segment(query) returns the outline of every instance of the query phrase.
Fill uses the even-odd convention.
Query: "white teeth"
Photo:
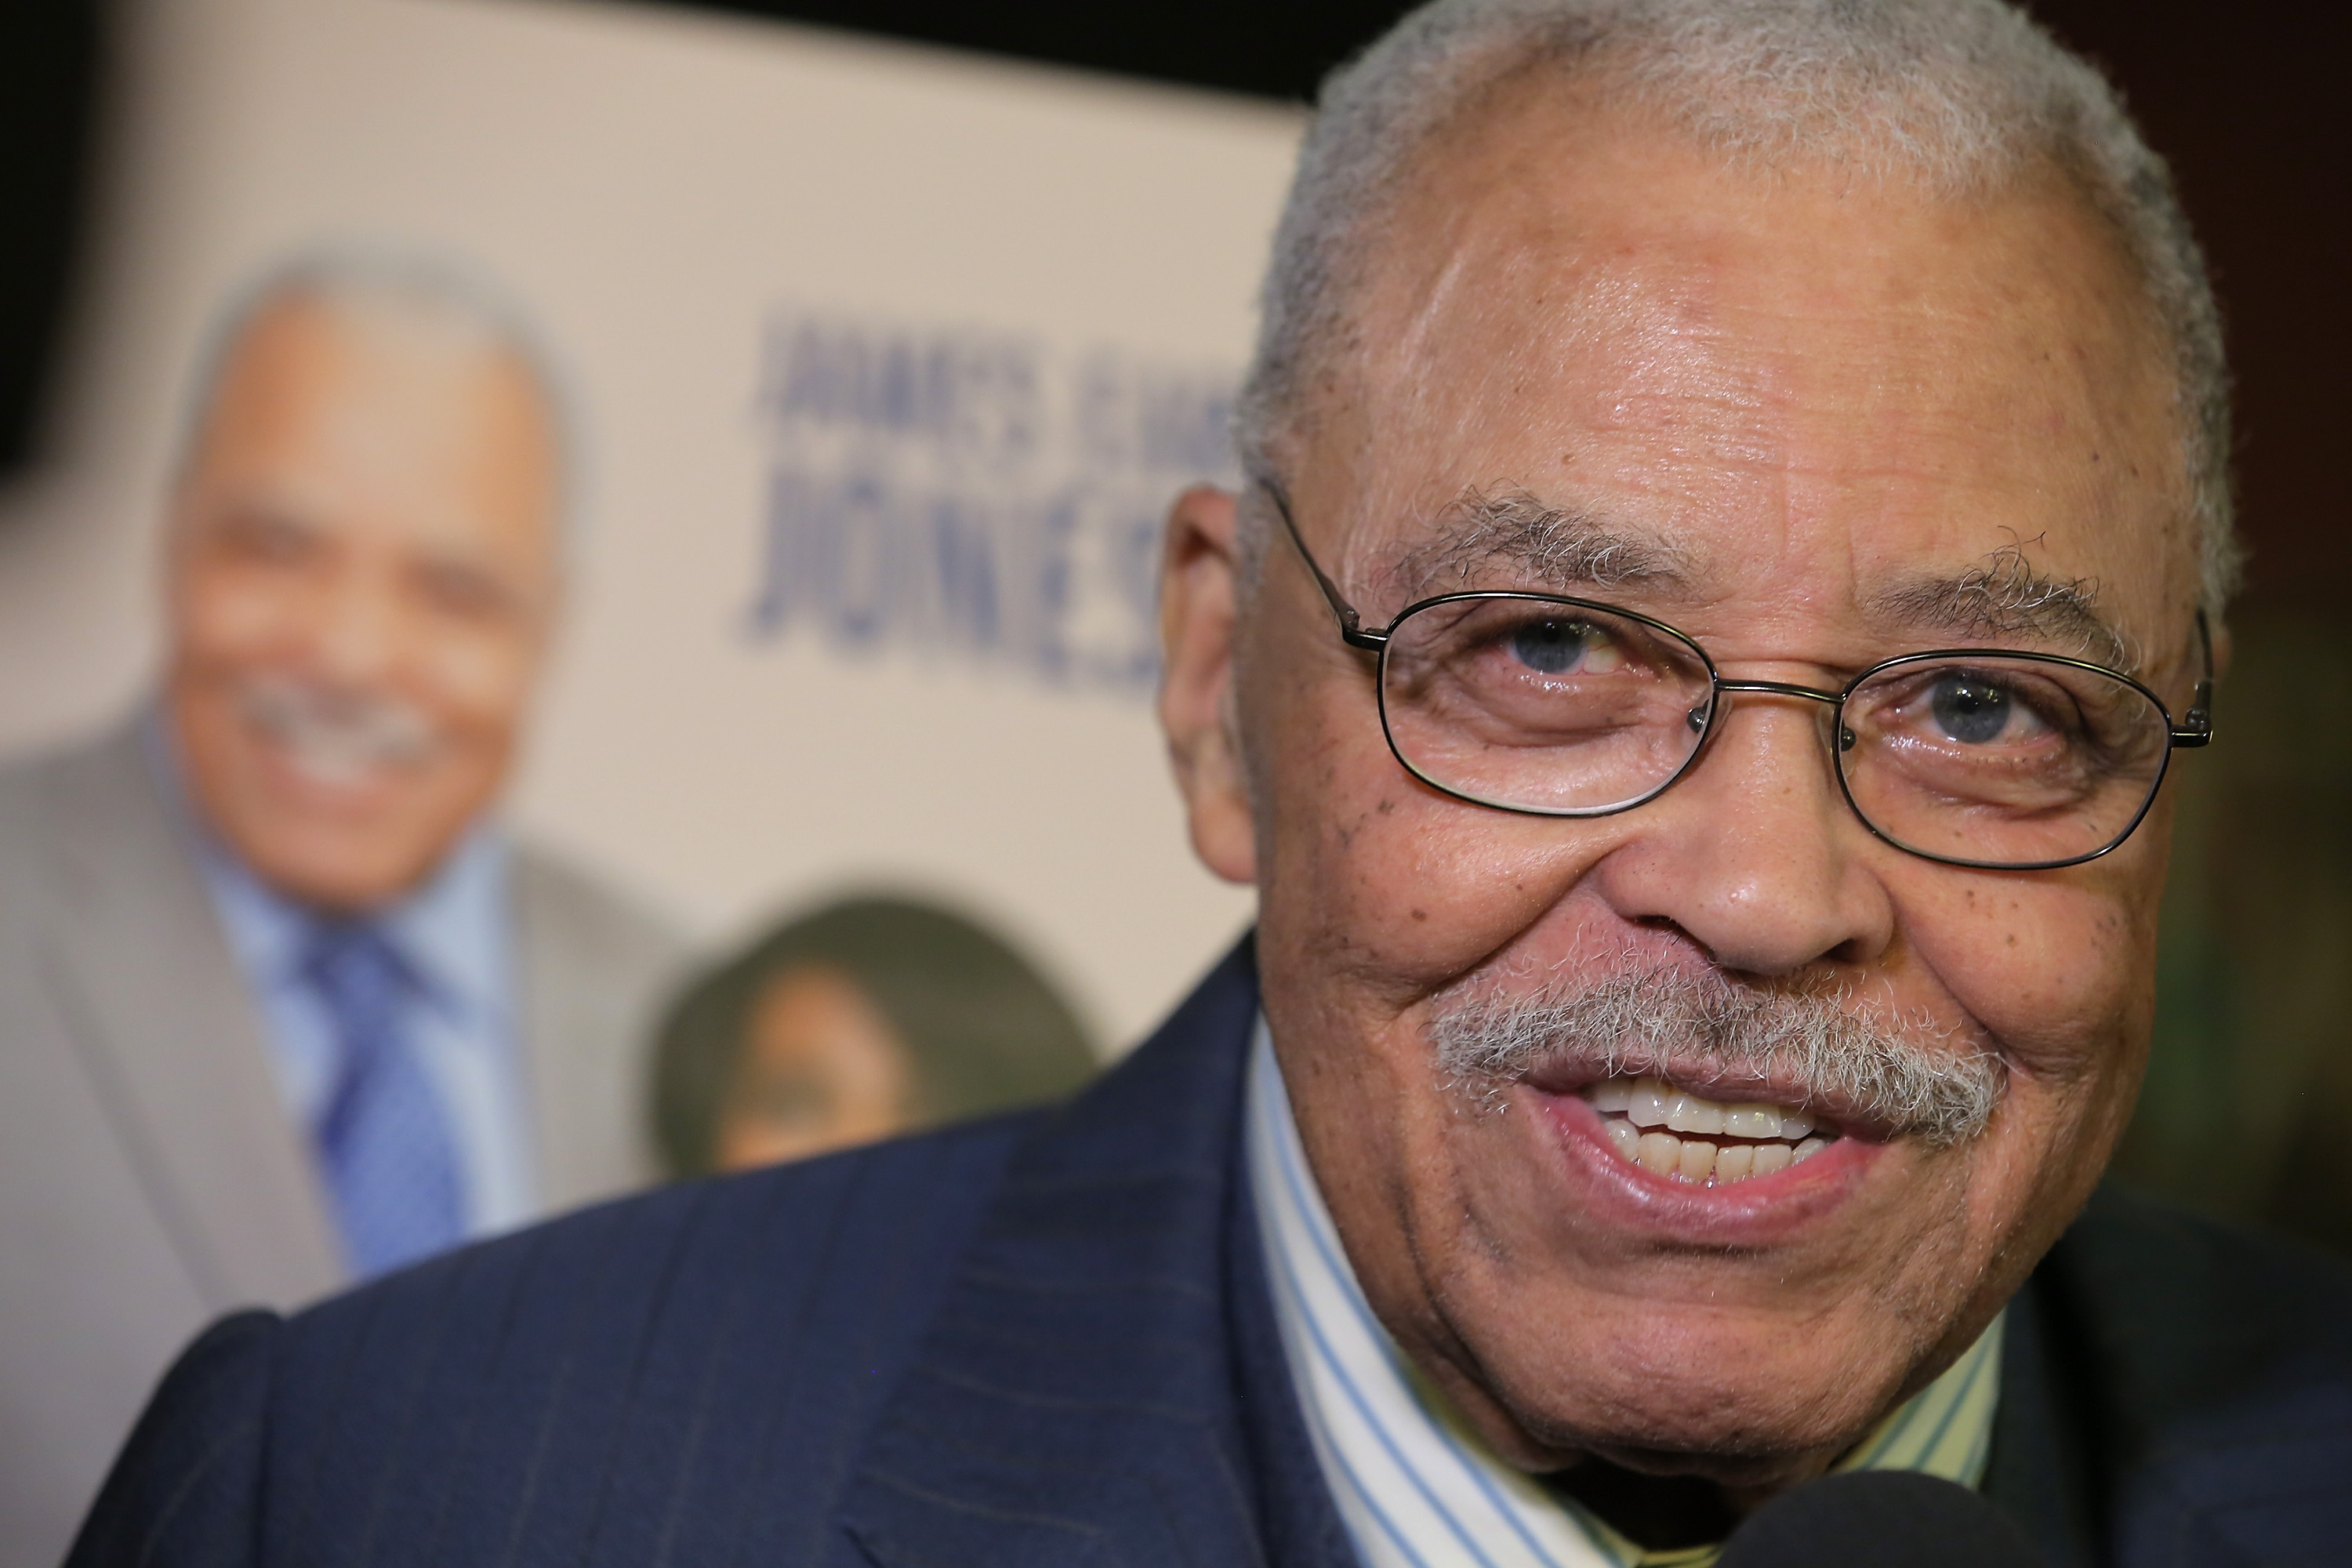
[[[1835,1133],[1814,1136],[1815,1118],[1799,1111],[1759,1102],[1724,1104],[1675,1087],[1654,1076],[1612,1078],[1591,1085],[1582,1093],[1597,1112],[1612,1148],[1622,1157],[1654,1173],[1694,1184],[1720,1184],[1779,1173],[1820,1152],[1837,1138]]]
[[[1611,1118],[1603,1121],[1603,1127],[1619,1154],[1631,1163],[1638,1163],[1638,1152],[1642,1135],[1639,1130],[1623,1119]]]
[[[1837,1133],[1813,1136],[1813,1116],[1754,1100],[1727,1106],[1654,1077],[1620,1077],[1586,1085],[1582,1094],[1599,1115],[1610,1146],[1628,1163],[1701,1187],[1782,1172],[1837,1142]]]
[[[1724,1108],[1714,1102],[1678,1091],[1668,1102],[1666,1126],[1675,1131],[1718,1135],[1726,1131]]]

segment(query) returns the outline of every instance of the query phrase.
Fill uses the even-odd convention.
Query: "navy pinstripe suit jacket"
[[[244,1313],[211,1329],[168,1376],[98,1502],[72,1559],[78,1565],[422,1564],[930,1565],[1346,1568],[1352,1562],[1294,1405],[1260,1267],[1240,1156],[1243,1068],[1257,990],[1246,946],[1227,960],[1150,1043],[1066,1111],[996,1121],[759,1174],[673,1189],[582,1214],[425,1265],[291,1318]],[[2352,1268],[2105,1196],[2054,1250],[2013,1306],[1990,1489],[2063,1563],[2352,1563]]]

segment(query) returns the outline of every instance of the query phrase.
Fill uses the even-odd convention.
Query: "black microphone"
[[[1752,1513],[1730,1536],[1717,1568],[2047,1568],[2048,1560],[2008,1515],[1972,1490],[1952,1482],[1916,1472],[1882,1469],[1832,1475],[1791,1489]]]

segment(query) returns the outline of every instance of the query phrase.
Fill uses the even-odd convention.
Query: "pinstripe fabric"
[[[1704,1568],[1718,1556],[1714,1547],[1647,1553],[1600,1519],[1500,1461],[1448,1409],[1402,1357],[1362,1296],[1306,1161],[1264,1020],[1254,1029],[1246,1115],[1250,1168],[1276,1316],[1317,1455],[1360,1557],[1371,1568]],[[2000,1322],[1999,1319],[1937,1382],[1889,1415],[1836,1468],[1897,1468],[1918,1470],[1974,1488],[1984,1472],[1999,1391]]]
[[[254,1312],[218,1324],[182,1358],[126,1449],[77,1548],[74,1568],[1360,1568],[1307,1437],[1275,1321],[1243,1152],[1243,1084],[1257,989],[1245,943],[1156,1036],[1066,1111],[985,1123],[769,1173],[655,1193],[437,1259],[287,1321]],[[2326,1560],[2352,1532],[2342,1476],[2352,1472],[2352,1270],[2158,1211],[2102,1198],[2011,1307],[1990,1490],[2065,1563],[2187,1568],[2177,1543],[2215,1544],[2195,1565]]]
[[[1094,1562],[1233,1568],[1272,1563],[1346,1567],[1349,1552],[1299,1428],[1266,1300],[1241,1163],[1242,1050],[1255,1007],[1255,975],[1245,986],[1204,987],[1166,1031],[1055,1131],[1021,1150],[930,1337],[877,1434],[844,1516],[850,1532],[883,1564],[1002,1564],[1008,1568]]]
[[[77,1550],[76,1562],[411,1565],[436,1563],[604,1564],[824,1563],[839,1542],[825,1522],[863,1427],[893,1385],[1023,1123],[1016,1121],[614,1205],[440,1258],[281,1323],[255,1313],[223,1323],[176,1369],[117,1468]]]

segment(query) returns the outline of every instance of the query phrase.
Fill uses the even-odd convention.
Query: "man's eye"
[[[1929,708],[1939,730],[1949,739],[1969,745],[1989,744],[2006,736],[2012,739],[2041,725],[2029,708],[2018,702],[2007,687],[1979,676],[1953,672],[1937,680],[1929,692]]]
[[[1542,674],[1556,675],[1579,668],[1589,673],[1606,673],[1618,668],[1623,660],[1612,638],[1591,623],[1578,619],[1549,617],[1524,623],[1513,630],[1509,645],[1515,657],[1529,668]]]
[[[275,565],[302,564],[319,553],[322,544],[316,530],[297,520],[268,512],[246,511],[234,514],[224,521],[216,536],[227,550],[250,561]]]
[[[471,567],[444,563],[429,563],[417,570],[416,582],[426,598],[442,612],[468,619],[491,619],[506,613],[515,597],[507,586],[490,574]]]

